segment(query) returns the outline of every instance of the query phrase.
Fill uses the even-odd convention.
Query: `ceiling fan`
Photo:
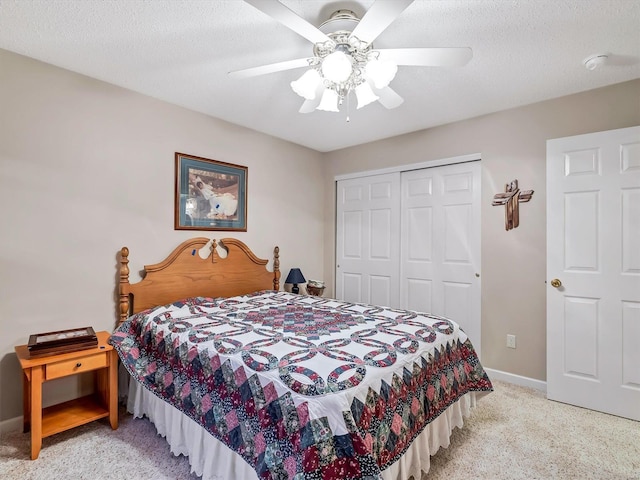
[[[305,67],[310,67],[298,80],[291,82],[292,90],[305,99],[299,111],[305,113],[320,110],[338,112],[345,99],[354,91],[358,109],[377,100],[388,109],[396,108],[405,101],[389,85],[395,76],[398,66],[462,66],[472,58],[472,50],[466,47],[458,48],[418,48],[374,49],[373,42],[414,0],[377,0],[360,20],[351,10],[339,10],[333,13],[330,18],[318,27],[312,25],[277,0],[243,0],[313,43],[313,56],[264,65],[230,72],[232,78],[245,78]]]

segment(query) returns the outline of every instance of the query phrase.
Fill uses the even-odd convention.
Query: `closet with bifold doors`
[[[461,325],[480,353],[480,206],[481,164],[477,155],[434,165],[423,164],[336,177],[336,298],[349,302],[381,305],[424,312],[447,317]]]

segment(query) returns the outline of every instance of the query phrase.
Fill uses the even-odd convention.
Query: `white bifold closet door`
[[[349,302],[374,304],[425,312],[448,317],[460,324],[480,353],[480,162],[475,161],[442,166],[338,180],[337,185],[336,264],[336,297]]]
[[[355,303],[366,303],[399,308],[399,304],[400,204],[400,172],[369,176],[338,181],[337,196],[337,216],[336,233],[337,237],[336,298]]]
[[[481,340],[480,329],[480,285],[479,270],[480,262],[480,162],[471,162],[404,172],[401,178],[401,269],[400,308],[428,312],[449,318],[457,322],[469,336],[479,353]]]

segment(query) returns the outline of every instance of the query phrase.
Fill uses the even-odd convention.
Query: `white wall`
[[[616,85],[543,102],[329,153],[325,173],[325,189],[330,192],[325,210],[325,280],[333,280],[335,251],[334,246],[335,176],[343,174],[480,153],[482,160],[481,279],[482,285],[482,362],[485,367],[543,381],[546,374],[546,139],[640,125],[640,79]],[[504,207],[491,206],[493,195],[504,190],[504,185],[517,178],[522,189],[535,191],[531,202],[520,205],[520,226],[510,231],[504,229]],[[506,334],[517,335],[517,346],[515,350],[506,347]]]
[[[122,246],[130,247],[131,280],[138,279],[143,265],[160,262],[182,241],[195,236],[236,237],[248,244],[260,258],[272,258],[273,246],[280,246],[282,282],[291,266],[299,266],[308,278],[323,278],[322,255],[308,255],[323,250],[323,184],[315,179],[322,176],[322,155],[317,152],[18,55],[0,49],[0,202],[2,217],[0,240],[0,421],[21,415],[21,372],[13,350],[15,345],[27,343],[29,334],[91,325],[96,330],[112,330],[116,323],[117,254]],[[248,167],[248,232],[174,231],[174,152],[186,153]],[[47,386],[49,403],[75,394],[77,386],[68,379]]]

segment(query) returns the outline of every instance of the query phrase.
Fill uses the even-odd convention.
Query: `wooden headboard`
[[[206,248],[211,239],[204,237],[198,237],[183,242],[162,262],[151,265],[145,265],[143,279],[136,283],[129,283],[129,250],[126,246],[121,249],[119,289],[119,323],[125,321],[130,315],[155,306],[168,304],[185,298],[198,296],[211,297],[228,297],[250,293],[261,290],[279,290],[280,273],[279,268],[279,247],[274,247],[274,260],[272,273],[266,269],[267,260],[258,258],[241,240],[230,238],[214,240],[210,247]],[[223,248],[226,253],[226,258],[222,258],[217,252],[217,248]]]

